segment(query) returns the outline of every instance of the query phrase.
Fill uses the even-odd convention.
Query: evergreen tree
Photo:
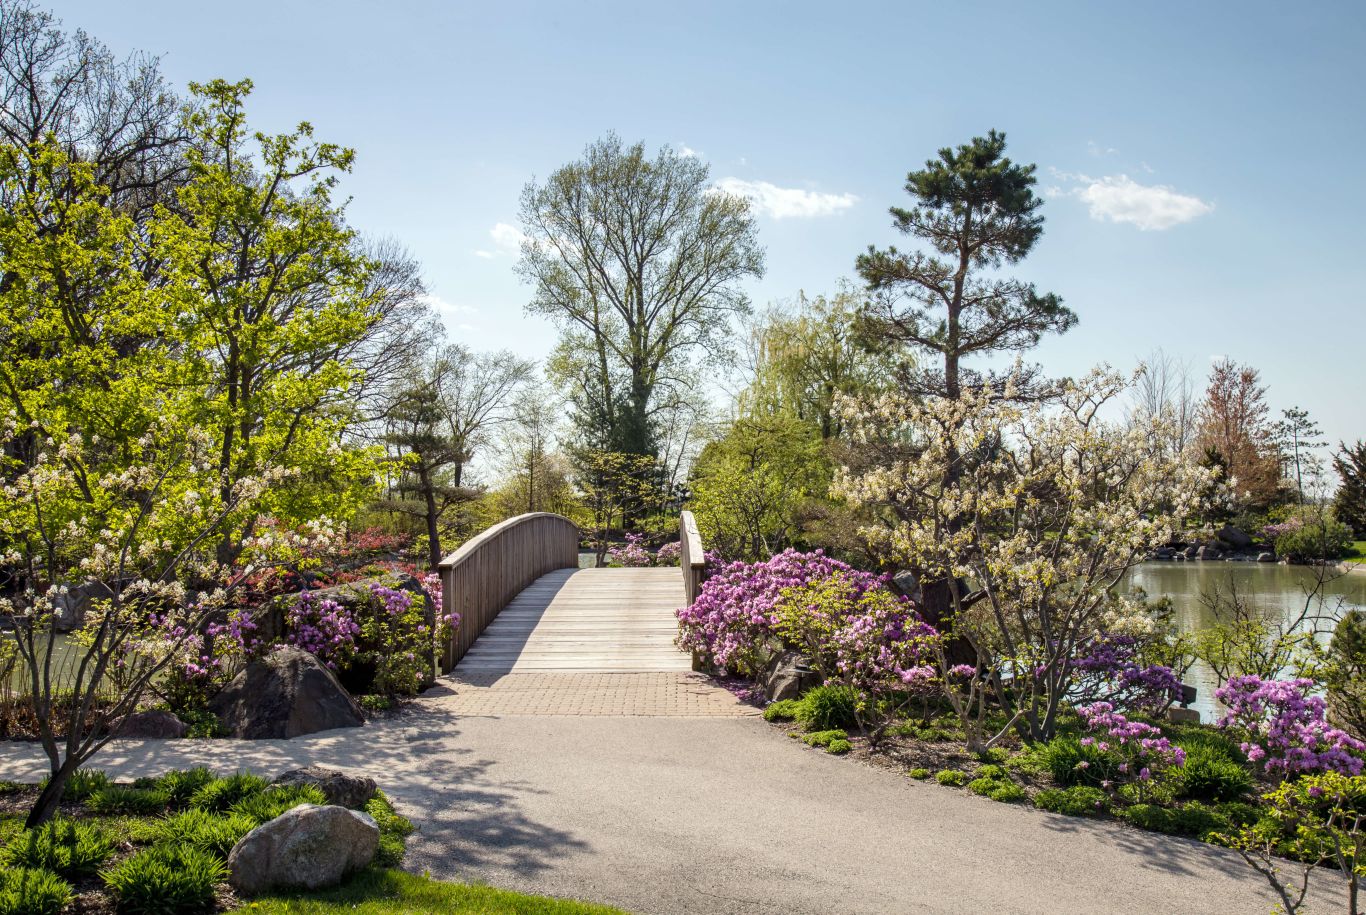
[[[1366,539],[1366,440],[1359,440],[1350,447],[1340,443],[1339,453],[1333,457],[1334,466],[1340,478],[1340,485],[1334,500],[1334,512],[1337,519],[1352,528],[1354,535],[1357,539]]]

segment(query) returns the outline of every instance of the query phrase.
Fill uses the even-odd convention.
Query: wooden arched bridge
[[[702,571],[703,549],[691,512],[680,516],[681,568],[579,568],[579,528],[566,517],[549,513],[531,513],[508,519],[468,541],[440,563],[444,611],[460,613],[460,625],[441,652],[440,666],[443,673],[491,675],[542,672],[646,672],[691,670],[691,659],[673,644],[677,628],[676,611],[694,599]]]

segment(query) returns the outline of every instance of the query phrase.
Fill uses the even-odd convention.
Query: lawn
[[[620,910],[604,906],[527,895],[483,886],[442,882],[396,870],[367,870],[340,887],[311,894],[263,898],[247,903],[235,911],[281,915],[330,915],[343,912],[349,915],[425,915],[436,912],[452,915],[624,915]]]
[[[1344,558],[1345,562],[1354,563],[1366,564],[1366,539],[1353,542]]]

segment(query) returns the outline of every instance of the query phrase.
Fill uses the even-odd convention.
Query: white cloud
[[[687,146],[686,144],[680,143],[679,146],[679,156],[686,158],[703,158],[704,154]]]
[[[460,329],[470,329],[467,318],[478,313],[479,309],[475,306],[453,303],[433,294],[428,293],[421,297],[421,302],[436,313],[446,327]]]
[[[1087,143],[1088,150],[1092,156],[1100,156],[1113,155],[1118,153],[1117,148],[1103,146],[1097,143],[1093,140],[1088,140]]]
[[[481,249],[474,252],[476,256],[486,259],[490,259],[503,255],[512,255],[519,252],[521,243],[525,238],[524,234],[514,226],[506,223],[499,222],[489,231],[489,235],[493,242],[492,249]]]
[[[727,177],[716,181],[714,190],[749,198],[758,212],[776,219],[828,216],[851,207],[859,200],[854,194],[831,194],[796,188],[783,188],[765,181],[749,181],[734,177]]]
[[[1091,217],[1096,220],[1131,224],[1143,231],[1162,231],[1211,213],[1214,205],[1195,196],[1181,193],[1167,185],[1144,185],[1124,174],[1096,177],[1064,173],[1053,170],[1054,176],[1068,183],[1068,187],[1049,186],[1043,190],[1046,195],[1075,197],[1086,203]]]

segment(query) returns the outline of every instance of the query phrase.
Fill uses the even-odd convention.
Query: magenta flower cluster
[[[926,690],[936,683],[936,669],[929,664],[937,631],[919,617],[910,601],[902,597],[887,595],[877,599],[863,599],[849,609],[855,614],[834,633],[831,647],[839,680],[865,695],[874,696],[887,692]]]
[[[867,590],[882,583],[881,577],[858,571],[818,551],[808,554],[789,549],[765,561],[753,563],[733,562],[722,566],[704,582],[695,603],[677,612],[680,625],[679,646],[697,652],[706,660],[720,667],[732,667],[751,674],[765,647],[774,637],[774,629],[778,622],[775,608],[784,590],[839,573],[846,574],[859,590]]]
[[[303,591],[286,612],[286,642],[311,653],[331,669],[337,669],[340,664],[344,664],[354,655],[357,636],[361,634],[361,626],[351,611],[334,600],[318,597],[315,592]]]
[[[1090,641],[1083,653],[1071,662],[1077,679],[1070,695],[1079,702],[1104,700],[1115,707],[1126,711],[1160,714],[1171,704],[1173,694],[1179,692],[1181,684],[1173,670],[1167,666],[1142,664],[1139,658],[1140,640],[1132,636],[1104,634]]]
[[[621,566],[630,567],[648,567],[654,564],[654,558],[645,545],[645,536],[641,534],[626,534],[626,544],[622,546],[613,546],[607,550],[607,557],[611,562]]]
[[[681,544],[677,541],[671,541],[660,546],[655,554],[655,565],[660,566],[670,566],[679,564],[681,555]]]
[[[1249,760],[1262,763],[1266,769],[1286,774],[1332,771],[1353,776],[1362,774],[1366,744],[1340,729],[1329,726],[1326,719],[1326,702],[1321,696],[1310,695],[1314,685],[1310,679],[1266,680],[1256,676],[1236,676],[1216,691],[1216,696],[1229,710],[1219,723],[1221,727],[1241,728],[1250,738],[1241,745]]]
[[[1119,772],[1140,782],[1148,782],[1160,771],[1169,767],[1185,765],[1185,751],[1179,747],[1174,747],[1158,728],[1138,721],[1131,721],[1107,702],[1096,702],[1078,707],[1078,712],[1086,722],[1090,731],[1104,731],[1105,737],[1085,737],[1079,742],[1084,746],[1092,746],[1103,752],[1113,752],[1125,757],[1118,767]]]

